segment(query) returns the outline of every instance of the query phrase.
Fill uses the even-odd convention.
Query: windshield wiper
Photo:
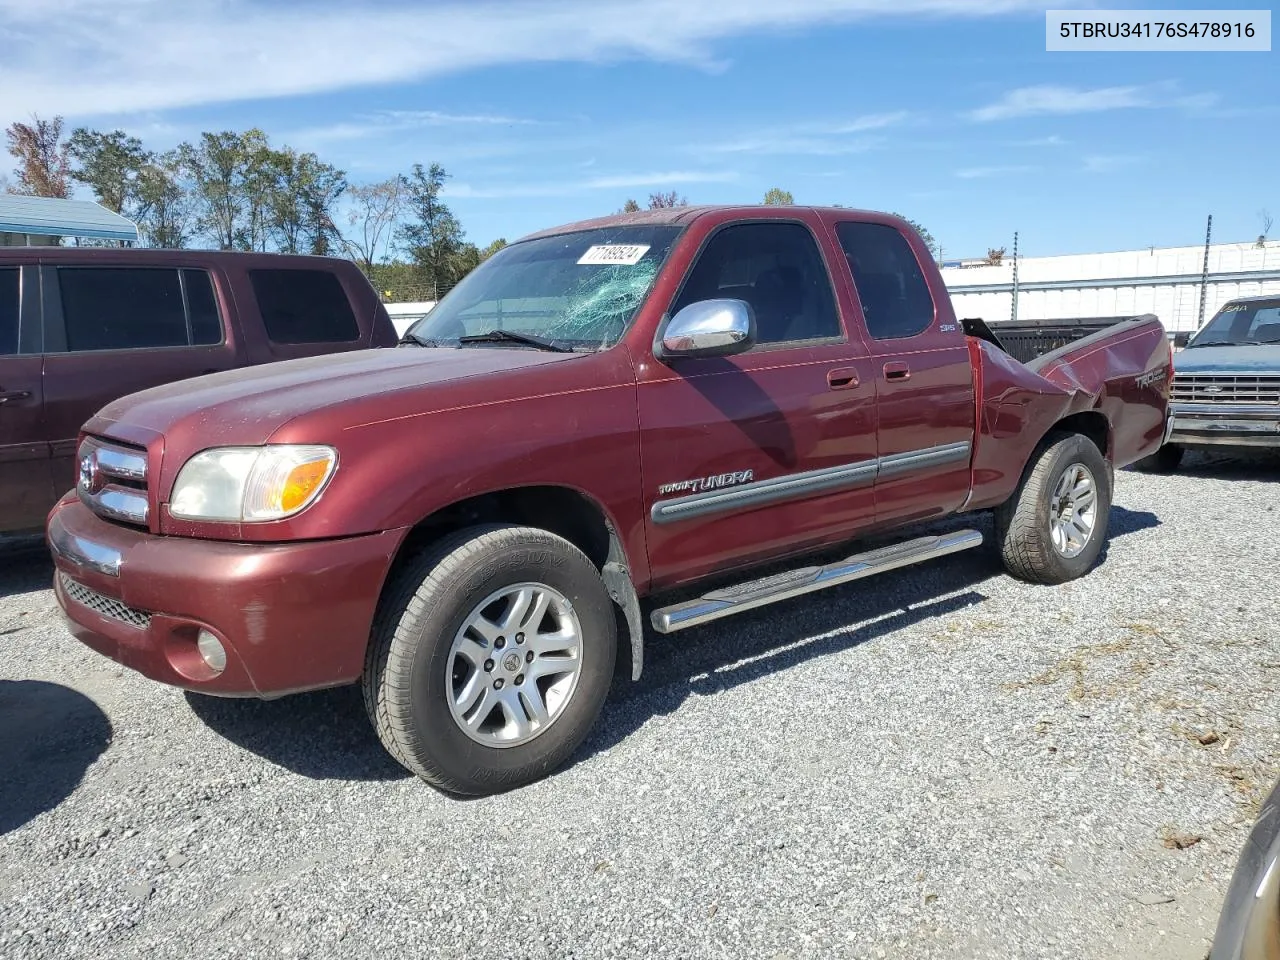
[[[407,331],[399,340],[397,345],[415,345],[425,347],[439,347],[444,345],[441,342],[436,340],[419,336],[411,332]]]
[[[1227,346],[1240,345],[1240,342],[1228,340],[1211,340],[1209,341],[1194,342],[1187,344],[1188,348],[1211,346]]]
[[[458,343],[503,342],[518,342],[552,352],[570,353],[574,352],[572,348],[534,335],[515,331],[499,329],[493,329],[484,334],[466,335],[458,338]]]

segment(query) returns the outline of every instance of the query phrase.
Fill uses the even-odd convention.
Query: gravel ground
[[[50,563],[38,545],[0,553],[0,955],[9,958],[130,957],[745,957],[765,960],[846,957],[1148,958],[1202,960],[1241,842],[1280,765],[1280,609],[1274,584],[1280,561],[1280,464],[1196,457],[1176,476],[1118,475],[1112,544],[1091,576],[1058,589],[1021,585],[972,552],[653,642],[645,680],[618,693],[574,765],[541,783],[494,799],[453,801],[402,773],[372,739],[356,693],[346,689],[267,703],[190,697],[123,671],[68,638],[49,590]]]

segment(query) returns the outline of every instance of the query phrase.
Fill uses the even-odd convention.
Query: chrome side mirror
[[[753,310],[746,301],[734,299],[709,299],[688,304],[672,317],[661,336],[659,357],[707,357],[732,355],[749,349],[755,343],[756,327]]]

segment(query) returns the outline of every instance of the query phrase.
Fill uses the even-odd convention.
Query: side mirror
[[[734,299],[710,299],[692,303],[684,307],[670,320],[662,334],[659,353],[660,358],[727,356],[745,351],[755,343],[756,327],[753,310],[746,301]]]

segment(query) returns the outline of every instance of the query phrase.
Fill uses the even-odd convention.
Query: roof
[[[138,241],[138,230],[136,224],[93,201],[24,196],[7,194],[0,196],[0,232],[45,236],[65,236],[122,241]]]
[[[784,217],[797,211],[816,212],[820,214],[898,222],[894,215],[857,208],[799,205],[724,204],[662,208],[615,214],[562,225],[534,232],[521,237],[520,241],[570,232],[621,226],[676,224],[689,222],[704,214],[720,212],[730,212],[745,219],[753,216]]]

